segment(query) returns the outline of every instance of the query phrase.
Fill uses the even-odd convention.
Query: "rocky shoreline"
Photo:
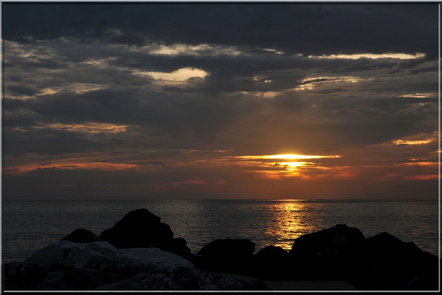
[[[316,282],[344,282],[331,290],[346,285],[356,290],[438,290],[439,270],[439,257],[419,249],[413,242],[404,242],[386,232],[367,238],[359,229],[342,224],[297,238],[290,252],[276,246],[267,246],[255,253],[255,245],[250,239],[218,239],[207,244],[198,253],[193,254],[183,238],[175,238],[170,226],[161,222],[160,218],[145,209],[139,209],[130,212],[113,226],[97,235],[85,229],[77,229],[62,239],[35,252],[23,262],[3,264],[3,290],[272,290],[291,282],[311,281],[314,288]]]

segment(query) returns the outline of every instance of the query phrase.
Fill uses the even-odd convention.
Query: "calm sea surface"
[[[386,231],[407,242],[413,241],[423,250],[438,255],[438,201],[363,201],[359,200],[343,201],[320,201],[284,200],[278,201],[250,200],[89,200],[87,201],[2,201],[2,262],[22,261],[34,251],[60,239],[78,228],[86,228],[99,235],[102,231],[111,227],[130,211],[144,207],[161,218],[162,222],[169,224],[176,237],[184,237],[193,253],[197,253],[205,244],[219,238],[249,238],[256,244],[255,253],[267,245],[277,245],[289,250],[298,236],[341,224],[359,228],[367,237]]]

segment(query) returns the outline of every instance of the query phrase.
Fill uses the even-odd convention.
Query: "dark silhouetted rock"
[[[243,285],[245,290],[267,290],[269,289],[264,281],[256,278],[254,277],[237,275],[233,274],[224,274],[238,281]]]
[[[124,280],[97,288],[97,290],[242,290],[249,289],[242,282],[242,281],[223,274],[216,274],[194,270],[193,272],[186,274],[192,276],[193,279],[190,285],[180,282],[181,277],[172,278],[171,276],[163,273],[141,273]]]
[[[152,247],[154,243],[173,239],[173,233],[169,225],[160,222],[160,218],[145,209],[139,209],[130,212],[126,215],[111,228],[103,231],[100,235],[101,240],[107,241],[118,248]]]
[[[100,239],[97,235],[90,231],[82,228],[81,228],[74,230],[72,233],[65,237],[59,240],[61,241],[65,240],[70,241],[76,243],[90,243],[100,241]]]
[[[251,240],[247,239],[217,239],[204,246],[197,254],[205,257],[226,259],[230,259],[241,258],[245,257],[252,256],[254,252],[255,244]]]
[[[340,251],[344,252],[361,243],[365,238],[363,234],[359,229],[342,224],[339,224],[333,227],[309,234],[303,235],[296,239],[289,254],[296,256],[310,257],[324,255],[337,255]]]
[[[274,246],[266,246],[253,256],[253,275],[258,278],[264,280],[287,280],[291,279],[291,269],[293,268],[292,257],[288,253],[288,252],[280,247]]]
[[[257,253],[255,254],[255,258],[265,261],[274,261],[285,260],[287,259],[289,255],[287,251],[282,248],[278,246],[266,246]]]
[[[365,238],[363,234],[359,229],[342,224],[339,224],[333,227],[309,234],[303,235],[296,239],[290,252],[298,269],[296,276],[302,279],[311,280],[309,279],[324,280],[344,280],[346,277],[353,258],[353,253],[358,246],[363,242]]]
[[[412,242],[404,242],[389,233],[384,232],[373,237],[367,238],[360,246],[354,256],[353,267],[349,280],[353,285],[359,289],[368,289],[373,290],[377,289],[386,290],[416,289],[433,290],[437,289],[438,279],[438,258],[430,253],[423,251]]]
[[[191,254],[191,250],[187,247],[187,243],[185,239],[181,238],[175,238],[171,240],[167,240],[167,241],[158,247],[162,249],[162,250],[177,254],[182,256],[185,257],[189,256]]]
[[[173,239],[173,234],[174,235],[169,225],[160,222],[161,219],[145,209],[139,209],[130,212],[126,215],[111,228],[103,231],[100,235],[100,239],[108,242],[118,248],[135,248],[142,247],[146,248],[151,247],[157,247],[163,250],[171,252],[179,255],[186,256],[190,255],[190,249],[186,246],[187,242],[182,238]]]
[[[250,239],[217,239],[204,246],[193,259],[193,261],[199,268],[215,272],[230,273],[245,275],[250,274],[252,266],[252,261],[255,245]]]

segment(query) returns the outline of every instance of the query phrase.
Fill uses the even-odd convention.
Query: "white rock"
[[[49,245],[36,251],[28,258],[23,262],[25,268],[32,265],[36,265],[42,267],[46,270],[50,269],[52,265],[61,260],[65,258],[66,251],[78,244],[68,241],[61,241]]]
[[[119,250],[127,267],[133,269],[137,270],[152,271],[157,271],[170,272],[178,268],[186,268],[190,270],[195,268],[193,264],[189,261],[180,256],[166,251],[162,251],[158,248],[131,248],[129,249],[121,249]]]
[[[122,258],[120,252],[113,246],[110,243],[103,241],[85,244],[78,244],[77,243],[78,247],[72,247],[66,259],[74,268],[80,269],[85,267],[94,269],[102,271],[111,269],[122,265]]]
[[[102,241],[85,244],[80,244],[67,241],[59,241],[37,251],[23,263],[23,267],[37,267],[49,272],[42,283],[42,287],[49,289],[66,289],[78,285],[80,281],[85,284],[77,287],[87,288],[99,286],[105,281],[114,283],[107,283],[101,289],[113,289],[130,290],[149,289],[156,290],[191,289],[216,290],[240,289],[244,286],[236,280],[224,275],[197,270],[191,262],[180,256],[157,248],[142,248],[118,249],[107,242]],[[119,281],[120,273],[135,273],[133,277]]]
[[[141,273],[129,278],[121,281],[106,285],[96,288],[96,290],[179,290],[185,289],[181,285],[177,283],[165,274],[159,273]]]

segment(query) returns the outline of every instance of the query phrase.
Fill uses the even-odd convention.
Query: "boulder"
[[[63,260],[65,258],[72,247],[76,247],[78,244],[68,241],[61,241],[49,245],[40,249],[36,251],[22,263],[24,268],[29,268],[33,266],[39,267],[46,271],[52,268],[53,265],[59,261]]]
[[[119,272],[121,268],[125,267],[122,255],[114,246],[104,241],[97,242],[86,244],[76,244],[68,249],[70,250],[65,253],[65,259],[59,261],[54,265],[62,269],[70,268],[81,269],[87,268],[99,271],[114,272]]]
[[[244,290],[245,286],[239,281],[231,277],[224,274],[206,272],[204,271],[199,271],[200,280],[199,287],[200,290]]]
[[[59,241],[37,251],[22,263],[7,265],[8,273],[5,278],[5,290],[91,290],[95,289],[108,290],[138,290],[142,289],[161,290],[238,290],[245,289],[245,285],[238,280],[222,274],[214,274],[201,270],[196,269],[192,263],[181,256],[155,248],[138,248],[118,249],[106,241],[102,241],[85,244],[66,241]]]
[[[169,225],[160,222],[161,219],[145,209],[137,209],[127,214],[111,228],[103,231],[99,237],[102,240],[107,241],[119,249],[126,248],[155,247],[184,256],[190,255],[190,249],[186,246],[187,242],[182,238],[174,239],[173,236],[174,235]]]
[[[160,222],[160,218],[145,209],[139,209],[130,212],[127,214],[111,228],[103,231],[100,235],[101,239],[110,243],[118,248],[129,248],[148,247],[152,247],[155,242],[169,240],[173,239],[173,233],[169,225]]]
[[[290,253],[291,255],[299,257],[311,257],[329,255],[338,255],[352,249],[366,239],[363,234],[359,229],[342,224],[335,225],[337,226],[301,236],[295,240]]]
[[[204,246],[197,254],[197,256],[193,256],[193,261],[197,267],[205,270],[222,273],[230,273],[244,275],[249,275],[251,272],[252,264],[251,264],[253,256],[255,245],[250,239],[217,239]]]
[[[242,290],[249,289],[250,284],[245,285],[240,279],[235,279],[227,275],[211,273],[197,270],[192,270],[194,271],[186,272],[184,276],[180,275],[172,275],[161,273],[140,273],[130,278],[117,282],[99,287],[95,290]],[[265,284],[261,282],[252,286],[257,286],[261,287]]]
[[[165,274],[159,273],[140,273],[130,278],[120,281],[98,287],[96,290],[184,290],[183,286],[175,282],[175,281]]]
[[[197,254],[205,257],[225,259],[233,259],[247,257],[253,256],[255,245],[251,240],[247,239],[230,239],[218,239],[211,242],[203,247]]]
[[[120,274],[109,272],[104,272],[86,268],[82,269],[73,268],[68,270],[60,271],[52,271],[47,274],[44,279],[42,283],[35,289],[46,290],[92,290],[100,286],[121,280],[123,278]]]
[[[272,246],[267,246],[262,249],[257,253],[255,254],[255,258],[264,261],[276,261],[287,260],[289,256],[288,252],[282,248],[278,246],[274,246],[270,245]]]
[[[100,240],[99,236],[88,230],[81,228],[74,230],[72,233],[61,239],[59,240],[61,241],[65,241],[63,240],[70,241],[76,243],[90,243],[100,241]]]
[[[191,251],[187,246],[187,241],[183,238],[173,238],[175,239],[165,241],[163,244],[159,245],[159,249],[160,248],[165,251],[171,252],[184,257],[188,257],[191,253]]]
[[[237,275],[233,274],[225,274],[225,275],[234,279],[240,282],[244,287],[244,289],[249,290],[267,290],[269,289],[264,281],[256,278],[254,277]]]
[[[193,269],[195,268],[192,262],[178,255],[165,251],[163,251],[158,248],[131,248],[129,249],[120,249],[119,251],[122,255],[125,267],[133,271],[138,272],[142,271],[145,272],[150,272],[154,271],[158,272],[173,273],[177,269],[183,268],[186,269]]]
[[[122,262],[121,255],[116,248],[106,242],[96,242],[88,244],[81,244],[68,241],[59,241],[36,251],[28,258],[24,262],[19,264],[6,275],[5,280],[6,286],[15,289],[69,289],[74,287],[77,289],[86,289],[97,286],[90,282],[96,281],[93,277],[101,277],[118,269],[118,262]]]
[[[346,276],[349,271],[349,267],[352,262],[354,250],[363,242],[365,238],[363,234],[359,229],[342,224],[339,224],[333,227],[301,236],[295,240],[292,249],[289,253],[297,267],[296,277],[305,280],[315,279],[318,280],[345,280]]]
[[[266,281],[271,280],[286,280],[291,279],[292,258],[287,251],[280,247],[274,246],[266,246],[253,256],[253,275],[258,278]]]
[[[359,289],[368,289],[373,290],[377,289],[388,290],[414,289],[435,290],[438,288],[438,258],[430,253],[422,251],[418,246],[411,242],[404,242],[389,233],[384,232],[372,237],[368,238],[363,242],[355,253],[353,269],[348,279],[353,285]]]

